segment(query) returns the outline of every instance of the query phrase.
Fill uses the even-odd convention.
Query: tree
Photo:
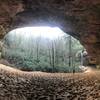
[[[30,36],[24,35],[19,33],[18,36],[16,32],[15,31],[15,36],[13,33],[9,34],[5,37],[5,46],[4,50],[6,54],[5,55],[5,59],[9,60],[12,63],[19,68],[24,70],[24,68],[30,70],[28,69],[35,70],[45,71],[60,72],[67,72],[69,69],[72,70],[71,67],[77,64],[77,67],[79,62],[80,61],[75,61],[75,56],[78,50],[81,50],[82,46],[80,46],[79,42],[71,36],[65,35],[63,37],[59,37],[55,39],[52,40],[44,37],[38,36],[40,37],[34,37],[30,35]],[[26,33],[29,34],[31,33]]]
[[[52,49],[51,53],[52,51],[52,63],[53,71],[54,73],[55,63],[55,51],[54,42],[52,41],[51,51]]]

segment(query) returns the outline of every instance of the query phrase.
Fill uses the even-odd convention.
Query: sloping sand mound
[[[100,100],[100,71],[94,71],[92,70],[86,73],[69,74],[65,73],[52,73],[34,72],[24,72],[17,69],[11,68],[11,67],[0,64],[0,100]]]

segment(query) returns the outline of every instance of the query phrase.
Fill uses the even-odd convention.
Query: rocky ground
[[[0,100],[100,100],[100,71],[89,70],[88,72],[84,73],[69,74],[67,73],[56,73],[50,74],[52,73],[34,72],[23,72],[16,69],[11,68],[0,64]]]

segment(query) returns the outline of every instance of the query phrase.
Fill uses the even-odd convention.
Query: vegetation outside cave
[[[58,37],[54,39],[50,39],[46,37],[39,36],[35,37],[33,36],[29,33],[20,33],[20,35],[15,31],[8,33],[5,37],[3,41],[4,42],[4,46],[2,50],[2,55],[3,59],[7,60],[13,67],[17,67],[19,69],[26,71],[35,71],[52,72],[72,72],[74,67],[76,72],[79,72],[80,70],[78,66],[80,65],[80,56],[78,57],[76,57],[77,52],[79,52],[83,50],[83,46],[79,43],[79,41],[72,37],[71,38],[71,44],[70,43],[70,36],[66,34],[65,34],[62,36],[58,36]],[[69,68],[69,56],[70,58],[71,65]],[[71,54],[70,55],[69,46],[71,45]],[[31,35],[28,35],[29,34]]]

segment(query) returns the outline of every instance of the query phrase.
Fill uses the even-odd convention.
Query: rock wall
[[[41,25],[57,26],[64,30],[64,31],[78,39],[81,43],[87,50],[91,58],[95,59],[98,64],[100,64],[100,0],[0,0],[0,25],[4,27],[6,31],[6,33],[11,30],[18,27],[32,26]],[[0,39],[1,37],[2,39],[5,34],[3,36],[1,31]]]

